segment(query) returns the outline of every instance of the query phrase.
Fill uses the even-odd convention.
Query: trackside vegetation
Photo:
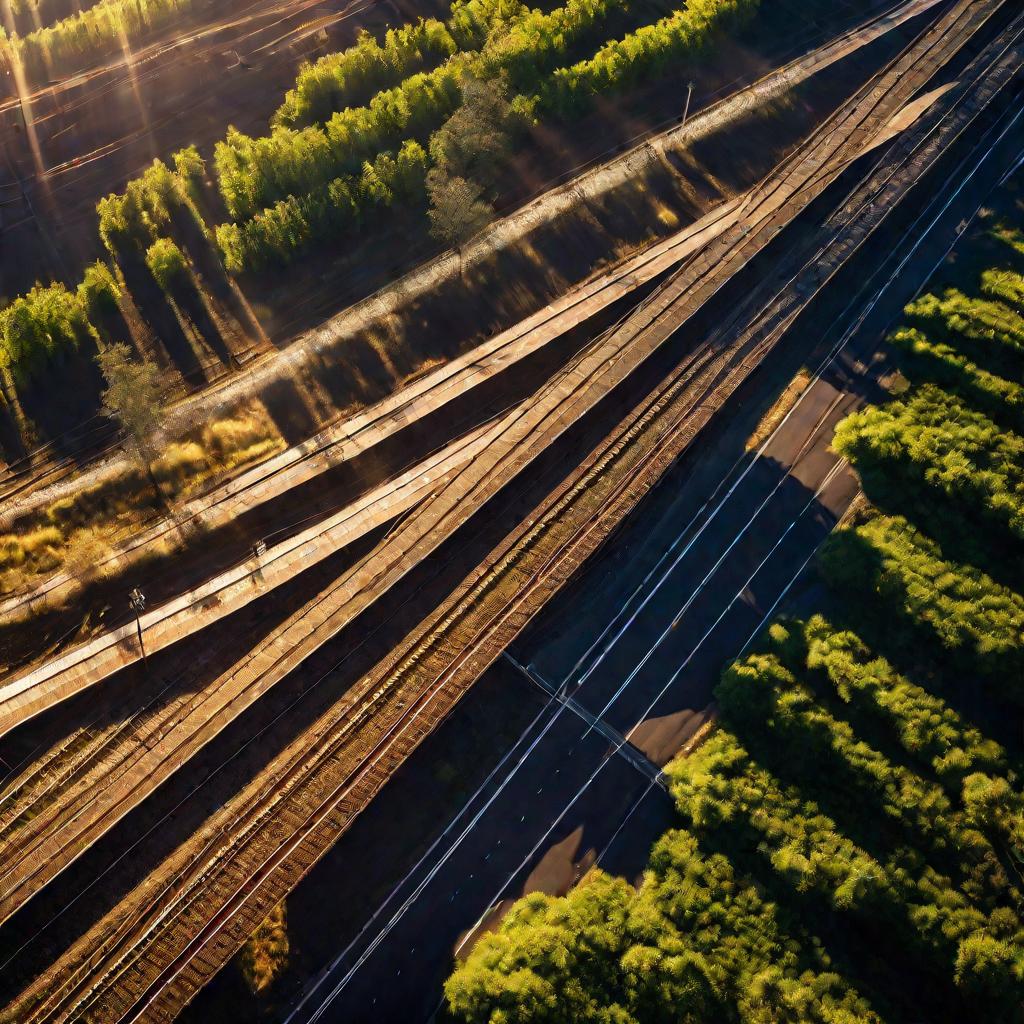
[[[404,48],[392,39],[388,69],[407,62],[424,63],[451,43],[459,48],[431,71],[418,71],[363,104],[327,113],[367,61],[370,45],[362,42],[333,63],[313,65],[303,73],[268,135],[254,138],[233,130],[216,147],[214,161],[219,188],[231,221],[217,228],[217,238],[228,269],[241,271],[289,261],[322,239],[380,226],[385,209],[401,209],[424,229],[422,214],[416,217],[433,164],[433,134],[447,130],[462,104],[471,102],[467,83],[486,82],[506,93],[510,110],[523,121],[573,117],[585,113],[596,95],[623,90],[659,73],[669,64],[699,59],[718,35],[741,26],[756,14],[759,0],[694,0],[652,24],[635,26],[650,14],[651,1],[574,0],[549,12],[471,1],[455,7],[445,33],[421,31],[422,42]],[[608,39],[583,61],[562,64],[594,44],[595,37],[624,28],[636,29]],[[386,170],[395,163],[405,167],[400,190],[391,189]],[[493,173],[501,167],[500,153],[489,153]]]
[[[776,620],[753,652],[725,668],[716,690],[717,726],[696,750],[668,767],[679,826],[657,841],[638,887],[594,869],[564,898],[534,892],[514,905],[497,929],[479,939],[445,985],[452,1015],[473,1024],[572,1020],[608,1022],[821,1022],[853,1024],[1024,1020],[1024,778],[1021,774],[1024,638],[1022,442],[1018,434],[1024,249],[1011,248],[967,290],[928,295],[912,304],[890,340],[909,386],[897,398],[849,416],[837,429],[834,447],[851,461],[872,501],[828,541],[820,555],[826,610],[803,621]],[[1004,241],[1021,237],[1002,225]]]
[[[243,977],[250,990],[255,994],[266,990],[287,964],[289,955],[289,945],[285,905],[282,903],[275,907],[249,938],[240,953],[239,962]]]
[[[112,260],[106,272],[92,265],[76,294],[93,330],[112,343],[126,340],[127,325],[118,318],[136,303],[144,321],[162,334],[174,324],[137,290],[151,278],[168,294],[202,263],[211,278],[205,250],[212,246],[229,272],[253,271],[290,262],[326,242],[336,245],[380,229],[397,228],[412,240],[457,245],[486,225],[519,137],[532,122],[582,113],[595,94],[636,85],[671,63],[700,58],[720,36],[749,22],[759,9],[759,0],[691,0],[674,9],[671,0],[572,0],[549,9],[531,9],[519,0],[454,0],[445,19],[423,19],[388,30],[380,40],[363,33],[352,47],[303,66],[264,136],[248,136],[231,128],[216,147],[210,169],[194,146],[157,161],[119,192],[98,203],[98,233]],[[107,46],[116,48],[186,12],[192,0],[99,0],[69,17],[3,43],[22,64],[48,78],[51,65],[74,69]],[[49,368],[60,378],[59,352],[70,344],[68,332],[50,333],[45,323],[13,335],[0,356],[7,390]],[[54,303],[33,294],[13,302],[15,320]],[[26,442],[37,436],[21,411],[8,401],[7,410]],[[206,222],[222,203],[230,219],[211,232]]]

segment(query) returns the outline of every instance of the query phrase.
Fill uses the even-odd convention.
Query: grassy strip
[[[151,509],[153,497],[150,483],[142,472],[129,468],[119,475],[91,487],[86,487],[16,521],[6,533],[0,533],[0,594],[17,590],[62,567],[82,578],[89,576],[91,560],[78,557],[84,545],[104,553],[113,539]],[[183,500],[212,479],[268,457],[284,447],[284,442],[262,406],[255,402],[229,415],[204,425],[179,441],[169,444],[152,468],[164,494],[172,500]]]

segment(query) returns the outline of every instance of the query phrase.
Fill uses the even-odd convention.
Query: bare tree
[[[102,396],[103,410],[119,423],[125,435],[129,449],[150,482],[158,503],[166,507],[166,501],[151,466],[158,454],[152,437],[161,422],[162,404],[157,367],[149,361],[134,359],[128,345],[117,343],[103,348],[96,358],[107,384]]]
[[[476,183],[460,177],[449,177],[439,172],[432,172],[428,179],[428,190],[430,197],[429,217],[431,224],[431,234],[440,241],[457,248],[487,225],[494,217],[493,207],[481,198],[482,189]]]

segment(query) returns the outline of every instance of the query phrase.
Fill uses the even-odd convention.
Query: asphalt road
[[[551,684],[565,687],[576,702],[660,764],[668,759],[699,723],[722,665],[742,651],[780,608],[797,606],[815,587],[808,564],[858,490],[850,469],[828,448],[836,423],[871,395],[886,364],[879,344],[887,326],[956,240],[991,188],[1021,157],[1024,137],[1018,121],[983,161],[974,161],[932,204],[905,245],[896,248],[817,346],[828,355],[811,369],[815,380],[761,450],[744,452],[751,417],[738,415],[691,464],[676,468],[578,583],[545,614],[544,622],[516,647],[515,658]],[[595,860],[608,870],[633,876],[641,869],[651,842],[673,821],[669,796],[573,710],[552,697],[516,744],[349,945],[314,979],[286,1017],[289,1023],[427,1020],[438,1008],[453,952],[499,903],[538,888],[562,892]]]
[[[771,613],[856,492],[854,477],[826,448],[833,426],[855,400],[820,380],[716,512],[681,534],[678,529],[700,496],[684,485],[656,522],[637,523],[595,586],[575,591],[595,595],[578,609],[563,608],[564,625],[545,645],[515,652],[550,682],[567,681],[574,700],[620,733],[636,729],[637,746],[659,763],[669,759],[699,721],[722,663],[737,653]],[[660,787],[615,752],[608,740],[567,706],[552,700],[490,783],[466,807],[454,827],[395,897],[332,978],[292,1019],[297,1021],[424,1020],[435,1010],[453,946],[494,904],[536,888],[562,892],[594,859],[610,870],[637,873],[651,841],[669,823],[669,797]],[[661,545],[660,567],[634,600],[621,602],[621,590],[638,588],[637,572]],[[310,1011],[335,987],[339,993],[320,1015]],[[814,429],[815,442],[798,452],[808,431]],[[779,461],[793,455],[792,472]]]

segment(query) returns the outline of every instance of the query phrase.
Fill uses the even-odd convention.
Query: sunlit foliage
[[[22,383],[56,369],[93,331],[81,298],[58,283],[50,286],[37,285],[25,295],[18,298],[0,313],[0,367],[8,370],[16,380]]]
[[[70,17],[21,37],[14,35],[4,44],[23,65],[32,77],[42,81],[49,77],[51,68],[60,68],[64,74],[89,66],[102,57],[120,53],[125,43],[132,43],[148,34],[172,24],[192,8],[194,0],[103,0]]]

